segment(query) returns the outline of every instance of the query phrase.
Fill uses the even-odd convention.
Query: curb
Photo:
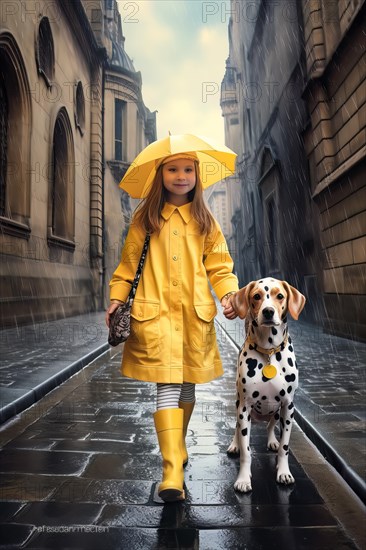
[[[317,448],[324,458],[332,465],[363,503],[366,504],[366,483],[344,460],[339,454],[325,439],[319,432],[300,411],[298,411],[295,406],[295,414],[294,418],[299,426],[305,434]],[[233,338],[226,331],[219,322],[220,329],[221,329],[239,352],[241,348]]]
[[[68,379],[74,374],[79,371],[95,359],[107,351],[110,347],[108,343],[105,343],[89,353],[83,356],[46,380],[11,403],[6,405],[0,409],[0,423],[3,423],[33,405],[48,393],[57,387]]]

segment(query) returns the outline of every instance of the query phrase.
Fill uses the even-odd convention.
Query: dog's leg
[[[277,458],[277,482],[284,484],[293,484],[295,481],[290,471],[288,463],[289,447],[289,443],[292,426],[292,421],[294,414],[294,407],[293,402],[282,404],[280,415],[281,419],[281,438]]]
[[[267,437],[268,435],[267,444],[267,448],[270,450],[274,451],[278,451],[279,446],[280,444],[276,437],[275,432],[275,428],[277,421],[278,415],[277,417],[277,412],[275,417],[275,415],[273,415],[267,425]]]
[[[234,486],[235,490],[242,492],[248,492],[252,490],[251,481],[251,462],[250,439],[250,432],[251,422],[249,413],[244,403],[240,403],[238,410],[238,425],[237,432],[239,441],[240,457],[240,467],[238,476]]]
[[[238,423],[236,423],[236,426],[233,439],[227,450],[227,453],[230,454],[238,455],[239,453],[239,445],[238,432],[239,430]]]

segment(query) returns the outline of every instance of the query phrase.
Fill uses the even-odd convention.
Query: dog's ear
[[[249,294],[256,282],[252,281],[247,285],[234,294],[231,301],[233,307],[235,311],[241,319],[244,319],[247,315],[249,308]]]
[[[287,293],[287,304],[288,310],[293,318],[293,319],[297,320],[301,312],[304,307],[306,300],[305,296],[301,294],[298,290],[290,285],[286,281],[282,281],[282,285],[283,285]]]

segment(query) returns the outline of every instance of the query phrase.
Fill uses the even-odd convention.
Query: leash
[[[277,368],[270,363],[271,356],[275,354],[285,347],[288,341],[288,336],[286,333],[286,336],[282,343],[278,346],[274,348],[268,348],[270,349],[263,348],[259,346],[252,340],[250,336],[247,336],[244,345],[248,342],[248,344],[252,345],[256,351],[268,357],[268,364],[264,366],[262,372],[266,379],[270,379],[274,378],[277,373]]]

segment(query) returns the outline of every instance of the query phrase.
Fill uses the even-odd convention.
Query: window
[[[79,81],[76,86],[75,99],[75,119],[76,125],[80,131],[81,135],[85,134],[84,133],[85,127],[85,101],[82,83]]]
[[[7,167],[7,152],[8,130],[8,100],[4,82],[2,80],[0,83],[0,140],[1,138],[0,147],[0,215],[5,216],[6,181]]]
[[[54,67],[55,63],[54,46],[51,28],[48,17],[43,17],[39,26],[36,48],[36,55],[38,71],[44,78],[48,87],[51,87],[52,81],[54,77]]]
[[[74,187],[74,148],[70,122],[65,107],[59,111],[54,128],[52,154],[51,189],[49,200],[49,242],[71,249],[75,249],[74,238],[74,196],[75,192]]]
[[[119,160],[121,161],[125,160],[125,146],[124,142],[125,116],[125,110],[126,102],[115,98],[115,160]]]
[[[31,96],[27,74],[21,53],[15,39],[10,33],[3,31],[0,35],[0,172],[0,224],[1,232],[25,239],[29,239],[30,231],[30,183],[31,177],[30,162],[31,108]]]

